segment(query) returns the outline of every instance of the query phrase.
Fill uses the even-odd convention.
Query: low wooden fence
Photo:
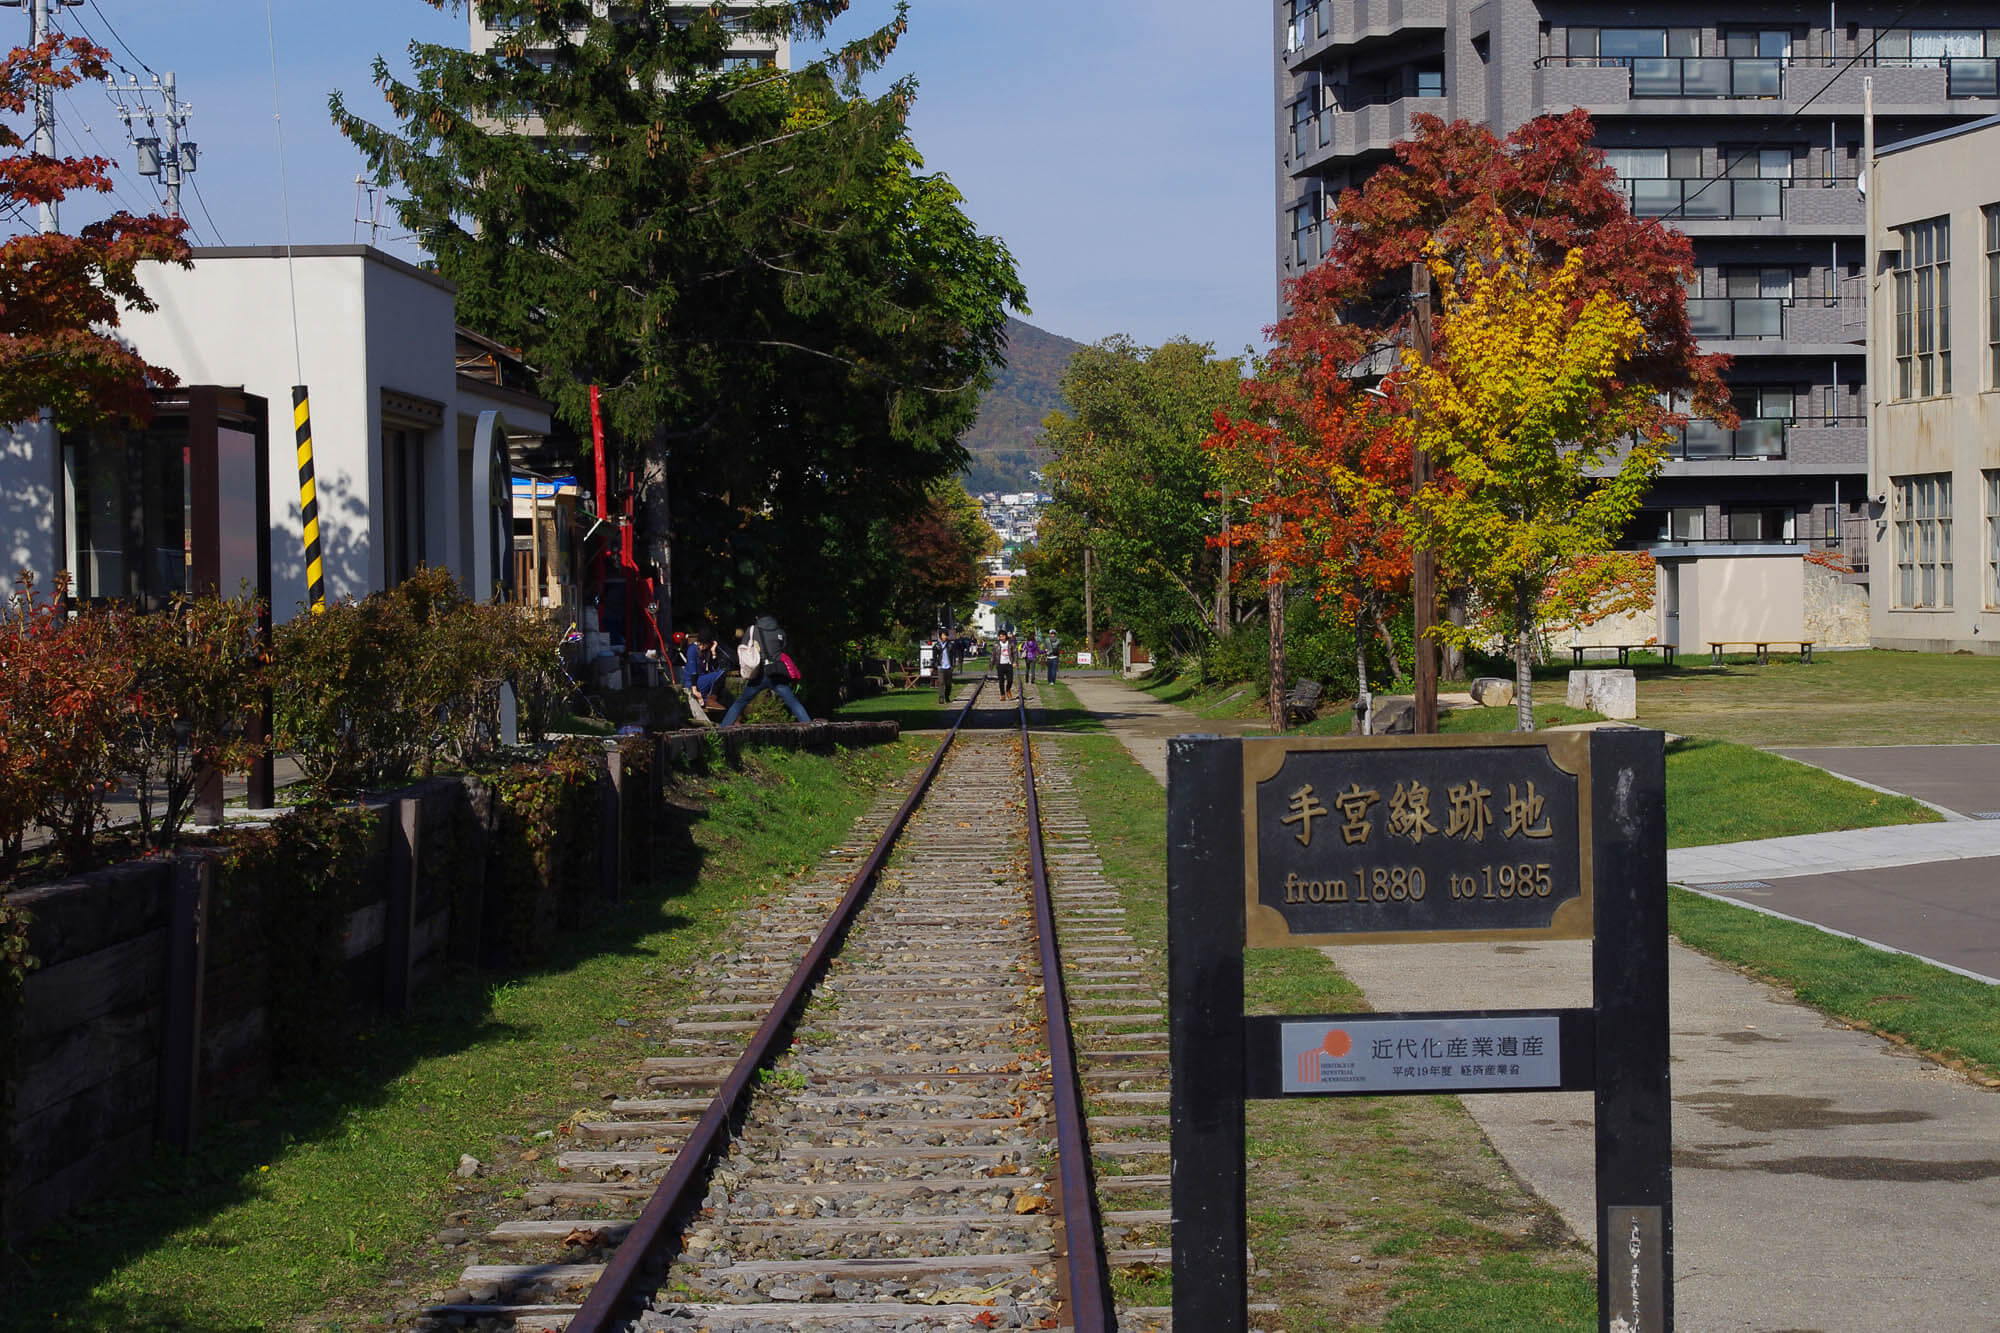
[[[567,924],[652,878],[664,848],[663,793],[669,773],[702,770],[717,753],[732,764],[753,747],[827,751],[895,740],[894,721],[755,726],[624,739],[604,753],[566,807],[576,827],[525,880],[516,844],[498,835],[503,803],[494,784],[477,777],[437,778],[363,803],[374,816],[338,893],[337,954],[324,973],[336,992],[302,1020],[278,981],[311,964],[283,954],[283,936],[259,927],[257,871],[231,868],[226,852],[207,850],[150,859],[8,894],[7,902],[29,912],[28,949],[39,965],[22,984],[19,1033],[0,1049],[0,1078],[12,1083],[0,1198],[0,1234],[20,1238],[116,1186],[162,1142],[186,1150],[209,1119],[230,1114],[269,1085],[277,1070],[301,1062],[300,1035],[316,1047],[376,1018],[407,1013],[416,992],[457,964],[496,966],[519,960],[523,911]]]

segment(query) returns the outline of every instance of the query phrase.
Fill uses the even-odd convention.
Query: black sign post
[[[1655,732],[1621,730],[1512,736],[1246,741],[1188,735],[1170,742],[1168,876],[1174,1298],[1176,1327],[1243,1333],[1247,1327],[1246,1098],[1492,1091],[1594,1091],[1600,1331],[1660,1333],[1673,1327],[1663,737]],[[1242,1009],[1245,946],[1594,938],[1591,1009],[1247,1017]]]

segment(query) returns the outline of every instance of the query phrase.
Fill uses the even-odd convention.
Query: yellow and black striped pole
[[[315,615],[325,610],[324,580],[307,386],[299,385],[292,388],[306,575],[309,609]]]

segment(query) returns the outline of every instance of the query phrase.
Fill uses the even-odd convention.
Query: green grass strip
[[[1853,1026],[1878,1033],[2000,1086],[2000,989],[1905,955],[1888,952],[1799,923],[1783,920],[1677,888],[1668,892],[1671,931],[1686,944],[1749,973],[1788,988],[1803,1002]]]
[[[1687,739],[1669,746],[1666,755],[1668,846],[1689,847],[1847,829],[1941,821],[1941,815],[1917,801],[1864,788],[1816,768],[1746,746],[1708,739]]]
[[[740,773],[691,782],[677,796],[701,806],[692,826],[693,853],[674,875],[566,936],[546,967],[510,976],[465,971],[421,994],[413,1018],[375,1028],[320,1075],[284,1084],[227,1123],[205,1127],[191,1157],[166,1154],[122,1184],[120,1195],[81,1212],[11,1255],[7,1327],[134,1333],[237,1333],[293,1328],[316,1312],[315,1330],[359,1329],[394,1298],[383,1287],[395,1273],[446,1261],[431,1238],[462,1189],[518,1191],[531,1170],[510,1164],[514,1179],[462,1182],[453,1175],[461,1154],[517,1165],[524,1145],[620,1086],[619,1070],[661,1047],[647,1023],[678,1008],[734,912],[805,868],[843,837],[883,784],[898,782],[929,745],[907,744],[831,757],[762,752]]]

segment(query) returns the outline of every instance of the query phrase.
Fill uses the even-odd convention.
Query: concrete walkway
[[[2000,1276],[1986,1240],[2000,1206],[2000,1096],[1892,1044],[1840,1027],[1824,1016],[1687,949],[1674,947],[1670,964],[1675,1103],[1678,1327],[1697,1333],[1848,1333],[2000,1327]],[[1587,1005],[1589,1001],[1589,944],[1358,946],[1327,951],[1379,1010]],[[1580,1093],[1468,1096],[1465,1104],[1511,1167],[1556,1207],[1586,1242],[1593,1234],[1592,1104]],[[1163,779],[1168,735],[1223,730],[1108,679],[1071,678],[1070,685],[1150,772]]]

